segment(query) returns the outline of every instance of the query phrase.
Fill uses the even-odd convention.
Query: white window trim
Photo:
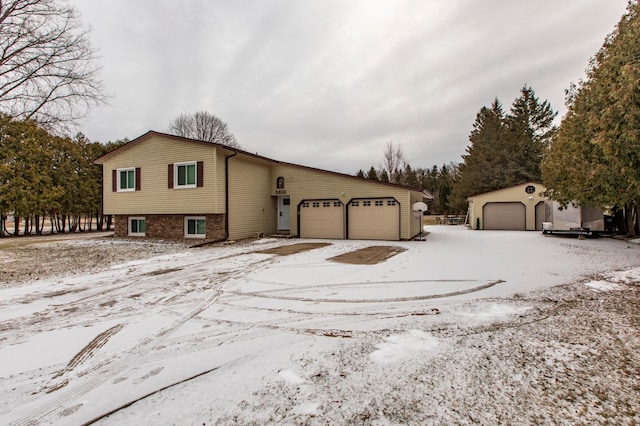
[[[131,232],[131,224],[132,220],[144,220],[145,222],[145,231],[146,231],[146,221],[145,217],[129,217],[128,220],[128,236],[144,237],[146,234],[146,232],[138,232],[136,233]]]
[[[184,219],[184,234],[185,238],[206,238],[206,218],[203,216],[186,216]],[[205,234],[188,234],[188,221],[190,220],[204,220],[205,222]]]
[[[186,189],[197,188],[198,176],[198,168],[197,161],[190,161],[188,162],[174,163],[174,189]],[[178,166],[188,166],[193,164],[195,167],[195,183],[191,184],[179,185],[178,182]]]
[[[126,168],[123,168],[117,169],[116,174],[117,172],[117,192],[135,192],[136,188],[136,168],[134,167],[130,167]],[[121,186],[121,173],[124,172],[130,172],[128,171],[133,171],[134,173],[133,188],[128,188],[122,189]]]

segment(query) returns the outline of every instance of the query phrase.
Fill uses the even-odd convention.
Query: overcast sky
[[[387,141],[400,144],[413,167],[429,167],[462,159],[477,111],[497,96],[507,111],[525,83],[533,88],[541,100],[548,99],[561,116],[564,112],[564,89],[584,76],[589,58],[594,55],[625,11],[627,0],[546,0],[526,1],[500,0],[413,0],[409,1],[341,0],[188,0],[119,0],[99,1],[73,0],[85,23],[93,28],[91,40],[100,53],[106,92],[110,97],[109,106],[93,109],[79,129],[95,142],[137,137],[149,130],[167,132],[169,122],[179,114],[207,110],[224,120],[245,150],[279,160],[352,174],[358,170],[380,165]]]

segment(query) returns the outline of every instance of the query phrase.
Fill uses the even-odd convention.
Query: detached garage
[[[469,206],[468,214],[469,220],[469,225],[472,229],[487,230],[534,230],[539,229],[543,215],[539,212],[544,212],[544,205],[546,198],[544,194],[546,188],[543,184],[535,182],[528,182],[522,184],[473,196],[468,198]]]
[[[483,207],[484,229],[489,230],[526,230],[526,210],[525,205],[519,202],[488,202]]]

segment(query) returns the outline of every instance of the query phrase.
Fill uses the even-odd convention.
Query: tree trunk
[[[20,235],[19,230],[20,217],[14,216],[14,236],[18,236]]]
[[[32,215],[26,216],[24,221],[25,227],[25,235],[32,235],[33,233],[34,223],[34,219]]]
[[[636,237],[635,227],[634,214],[634,206],[631,204],[627,204],[625,207],[626,226],[627,230],[627,235],[630,237]]]
[[[34,215],[35,229],[36,235],[41,235],[40,222],[41,224],[41,218],[39,214],[35,214],[37,215]]]
[[[5,228],[5,218],[4,214],[0,214],[0,239],[2,236],[3,238],[5,234],[4,230]]]
[[[69,215],[68,219],[69,227],[69,231],[70,233],[74,233],[77,231],[78,225],[78,220],[77,216],[73,215]]]
[[[106,220],[106,225],[107,231],[110,231],[112,226],[112,215],[107,215]]]
[[[103,229],[104,220],[104,216],[98,212],[96,212],[95,217],[96,215],[97,231],[102,231]]]
[[[633,212],[634,230],[634,236],[636,236],[640,235],[640,199],[638,199],[634,207]]]

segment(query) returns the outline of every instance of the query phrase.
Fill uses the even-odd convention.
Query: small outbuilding
[[[546,188],[543,184],[536,182],[528,182],[522,184],[468,197],[469,206],[468,210],[469,224],[472,229],[487,230],[542,230],[542,224],[545,220],[548,198],[544,196]]]

